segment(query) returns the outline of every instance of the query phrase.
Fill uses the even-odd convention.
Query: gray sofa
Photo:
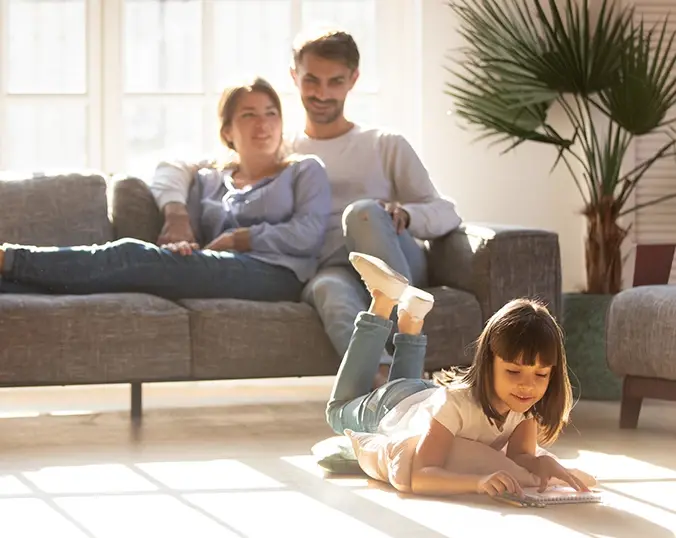
[[[0,386],[22,386],[131,383],[131,418],[140,419],[142,383],[171,381],[335,375],[340,360],[330,343],[313,308],[301,303],[260,303],[237,300],[187,300],[172,302],[146,294],[111,294],[75,296],[0,294]],[[487,318],[506,302],[517,296],[536,296],[546,301],[558,316],[560,308],[561,285],[558,237],[551,232],[505,226],[467,225],[429,245],[430,281],[437,302],[425,325],[429,338],[427,369],[470,363],[472,345]],[[0,177],[0,242],[59,246],[102,243],[121,237],[134,237],[154,242],[161,226],[161,216],[145,184],[136,178],[109,177],[92,172],[57,176],[35,176],[9,179]]]

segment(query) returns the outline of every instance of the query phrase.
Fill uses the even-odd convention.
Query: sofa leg
[[[620,414],[620,429],[636,429],[637,427],[643,399],[643,397],[637,394],[639,388],[631,376],[627,376],[624,380]]]
[[[131,382],[131,417],[132,421],[136,423],[140,423],[142,418],[142,382]]]

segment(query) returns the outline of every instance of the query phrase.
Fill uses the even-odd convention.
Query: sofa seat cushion
[[[638,287],[624,290],[615,296],[610,305],[606,323],[607,361],[610,370],[618,376],[632,376],[662,379],[676,381],[676,286],[665,285]]]
[[[0,384],[7,385],[105,383],[181,379],[189,378],[191,371],[188,313],[176,304],[153,296],[141,294],[106,294],[82,296],[25,294],[0,294]]]
[[[199,379],[230,378],[234,379],[332,375],[336,373],[339,363],[339,359],[323,329],[320,319],[311,307],[302,303],[278,302],[273,303],[228,299],[192,299],[178,302],[189,310],[192,342],[193,370],[195,377]]]
[[[341,362],[325,332],[320,319],[314,309],[306,304],[285,302],[273,303],[223,299],[185,300],[178,302],[190,311],[194,375],[199,379],[287,377],[324,375],[335,375]],[[471,345],[481,331],[482,322],[480,305],[471,294],[448,288],[434,288],[429,290],[435,295],[436,304],[425,325],[428,336],[428,370],[444,366],[469,364]]]

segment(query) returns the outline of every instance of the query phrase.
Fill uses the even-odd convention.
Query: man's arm
[[[395,134],[382,134],[380,140],[380,148],[383,161],[383,168],[386,175],[393,184],[396,200],[401,203],[403,208],[409,214],[409,222],[408,229],[413,236],[420,239],[431,239],[442,236],[458,227],[462,221],[456,210],[456,205],[454,201],[448,198],[440,196],[433,184],[427,170],[413,148],[403,136]]]
[[[182,205],[186,204],[191,183],[196,172],[201,164],[178,160],[167,160],[159,163],[156,168],[150,184],[150,189],[156,201],[158,206],[163,213],[165,208],[168,204]]]
[[[183,241],[194,242],[196,238],[191,226],[186,204],[191,183],[200,163],[194,163],[176,160],[174,161],[162,161],[157,166],[150,185],[150,189],[164,218],[164,224],[157,242],[161,245]]]

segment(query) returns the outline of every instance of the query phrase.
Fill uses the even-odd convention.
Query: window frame
[[[125,157],[123,105],[126,97],[123,91],[124,62],[123,47],[123,0],[84,0],[86,17],[86,92],[82,94],[8,94],[8,37],[0,22],[0,170],[10,169],[7,156],[8,140],[11,134],[6,127],[8,105],[17,102],[41,103],[78,102],[86,106],[86,168],[97,169],[107,173],[125,173]],[[420,75],[421,59],[415,55],[420,51],[408,42],[402,42],[400,35],[417,36],[415,25],[419,22],[417,0],[376,0],[377,64],[380,68],[377,94],[381,110],[380,119],[387,118],[382,124],[406,135],[415,147],[421,139],[419,103],[423,81],[415,79]],[[214,32],[212,24],[204,23],[202,32],[203,92],[194,94],[133,94],[140,98],[157,96],[164,100],[192,99],[202,104],[203,137],[206,152],[210,147],[210,138],[217,144],[215,106],[220,93],[216,90],[213,71],[207,67],[214,64],[213,49]],[[302,0],[292,0],[292,36],[301,29]],[[211,22],[215,0],[202,0],[202,20]],[[9,0],[0,0],[0,21],[8,21]],[[296,92],[280,91],[282,101],[297,98]],[[402,75],[401,65],[411,65],[411,73]],[[402,107],[402,102],[414,105]],[[40,164],[34,166],[40,172]]]

